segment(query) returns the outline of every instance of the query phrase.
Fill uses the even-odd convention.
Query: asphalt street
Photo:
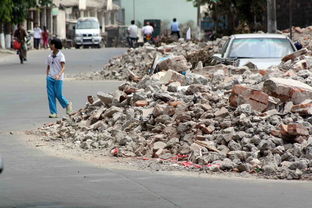
[[[287,208],[305,208],[312,207],[312,183],[307,181],[280,181],[200,176],[188,176],[140,171],[133,171],[116,169],[105,167],[100,168],[86,162],[72,160],[55,157],[25,145],[22,138],[14,132],[33,129],[43,124],[52,121],[47,118],[49,113],[45,85],[45,61],[49,51],[44,50],[30,52],[26,64],[20,65],[16,55],[0,57],[0,152],[5,162],[5,171],[0,176],[0,208],[148,208],[204,208],[208,207],[217,208],[237,208],[241,207],[256,208],[280,207]],[[98,70],[112,57],[124,53],[126,49],[106,49],[63,50],[66,57],[66,73],[71,74]],[[84,106],[88,95],[95,95],[97,91],[111,92],[117,88],[120,82],[114,81],[89,81],[65,80],[64,93],[73,103],[76,110]],[[60,113],[65,116],[64,109]],[[13,135],[8,134],[12,131]]]

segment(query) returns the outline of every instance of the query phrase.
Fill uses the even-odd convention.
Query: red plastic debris
[[[113,156],[117,156],[119,152],[119,149],[118,148],[114,148],[111,152],[111,153]]]

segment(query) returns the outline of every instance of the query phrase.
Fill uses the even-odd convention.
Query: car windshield
[[[276,38],[242,38],[240,39],[234,39],[231,46],[229,56],[231,58],[280,58],[294,52],[294,50],[289,40],[288,39]]]
[[[97,21],[93,20],[81,20],[77,22],[77,27],[75,28],[80,29],[98,29],[99,27],[99,25]]]

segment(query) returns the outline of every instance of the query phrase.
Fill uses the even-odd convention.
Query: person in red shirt
[[[42,38],[43,42],[43,46],[44,48],[48,48],[49,42],[49,33],[46,27],[47,26],[43,26]]]

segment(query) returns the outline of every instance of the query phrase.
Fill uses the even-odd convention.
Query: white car
[[[280,64],[281,60],[283,57],[296,51],[296,47],[293,43],[287,36],[278,34],[238,34],[236,35],[232,35],[227,41],[223,47],[220,54],[215,54],[214,57],[224,60],[231,61],[237,66],[242,66],[249,62],[251,62],[256,65],[258,69],[266,69],[271,66]]]
[[[76,48],[78,48],[82,46],[93,46],[101,48],[103,44],[102,42],[101,31],[101,27],[97,18],[93,17],[82,17],[84,18],[79,18],[74,29],[75,29],[75,36],[74,43]]]

